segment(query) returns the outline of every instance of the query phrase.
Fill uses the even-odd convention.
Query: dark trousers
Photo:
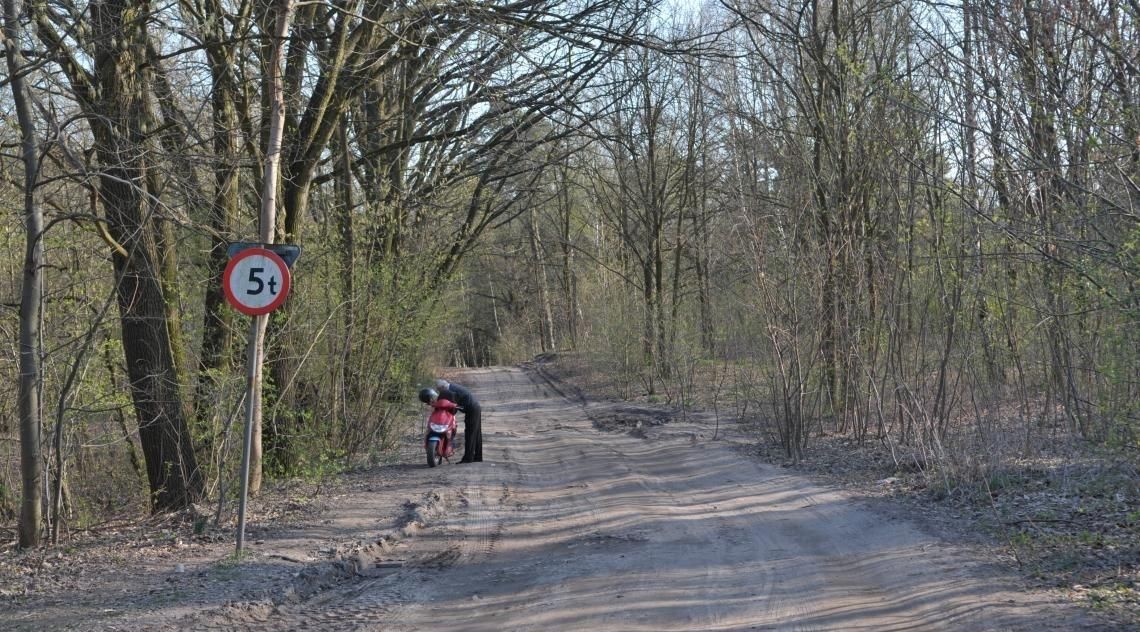
[[[482,452],[481,409],[477,406],[468,407],[464,413],[464,427],[465,439],[463,456],[461,460],[464,462],[479,462],[483,461]]]

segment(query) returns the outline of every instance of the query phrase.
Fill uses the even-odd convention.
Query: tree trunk
[[[643,352],[644,364],[647,375],[647,394],[652,395],[656,393],[655,383],[656,368],[659,360],[658,335],[657,311],[655,293],[654,271],[651,260],[647,259],[642,265],[643,301],[644,316],[643,333]]]
[[[343,345],[341,349],[342,357],[338,360],[340,389],[337,398],[343,404],[348,397],[356,398],[361,382],[361,376],[351,369],[353,360],[352,353],[355,342],[357,304],[355,300],[356,291],[355,276],[356,243],[353,216],[356,205],[353,175],[353,159],[349,138],[349,121],[341,121],[338,133],[338,147],[341,157],[336,184],[337,211],[336,216],[338,235],[340,239],[340,290],[343,303]],[[341,410],[342,417],[348,416],[346,410]]]
[[[226,236],[232,234],[234,221],[238,216],[241,200],[239,186],[240,125],[232,53],[225,45],[226,34],[217,20],[212,24],[217,30],[211,31],[204,25],[203,30],[207,32],[207,53],[211,74],[211,104],[213,119],[213,145],[215,161],[213,199],[207,216],[210,230],[210,248],[207,264],[210,275],[205,288],[201,348],[199,357],[195,404],[197,424],[206,425],[212,412],[212,399],[216,390],[215,371],[233,364],[233,340],[234,314],[226,306],[221,277],[228,260]]]
[[[109,234],[125,250],[113,252],[123,342],[129,379],[152,496],[152,507],[155,511],[182,509],[200,498],[204,486],[194,455],[186,419],[180,371],[170,335],[168,310],[176,308],[163,293],[156,221],[150,214],[147,162],[148,126],[154,119],[148,108],[149,71],[145,67],[147,4],[126,0],[112,0],[92,6],[92,23],[95,36],[94,65],[99,97],[91,116],[97,154],[102,165],[98,191],[107,217]]]
[[[541,321],[539,329],[540,347],[543,352],[555,351],[555,340],[553,318],[549,289],[546,276],[543,250],[537,213],[533,205],[530,209],[528,227],[530,235],[530,245],[535,268],[535,279],[539,289],[539,295],[541,315]]]
[[[561,265],[561,276],[560,280],[566,315],[565,328],[566,336],[564,342],[571,349],[577,349],[581,309],[578,298],[577,275],[575,268],[575,250],[573,228],[573,203],[571,199],[570,168],[564,163],[558,167],[558,191],[557,202],[559,217],[559,242]]]
[[[275,11],[274,41],[267,71],[269,114],[259,222],[259,240],[270,245],[276,241],[277,195],[281,179],[281,160],[285,121],[285,102],[281,63],[284,56],[284,41],[289,31],[293,8],[292,0],[277,0]],[[251,354],[250,387],[251,398],[248,404],[251,414],[247,415],[251,427],[252,442],[250,447],[248,491],[253,494],[260,490],[263,475],[262,420],[262,389],[265,333],[269,319],[266,315],[254,317],[250,337],[254,350]],[[292,379],[292,372],[284,372],[284,378],[274,370],[278,394],[287,387],[285,378]],[[303,199],[307,196],[309,179],[305,180],[303,192],[293,194]],[[285,205],[289,206],[290,200],[287,193]],[[287,230],[287,241],[293,234]],[[283,318],[280,309],[277,318]]]
[[[17,43],[23,41],[20,31],[19,13],[15,0],[4,0],[3,38],[13,98],[21,133],[21,152],[24,169],[25,254],[22,281],[19,334],[19,379],[18,388],[20,431],[22,496],[19,523],[19,546],[23,548],[36,546],[41,542],[42,504],[40,361],[42,350],[40,338],[43,256],[42,240],[43,214],[34,194],[38,178],[38,145],[29,96],[23,77],[25,65]]]

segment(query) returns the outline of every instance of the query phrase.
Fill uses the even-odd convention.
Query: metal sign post
[[[240,477],[240,491],[238,507],[238,522],[236,538],[236,551],[239,555],[243,551],[246,519],[252,440],[253,440],[254,415],[259,402],[255,402],[255,389],[256,369],[261,364],[259,340],[269,316],[262,314],[253,317],[248,343],[247,358],[247,380],[246,409]]]
[[[300,254],[300,248],[294,245],[265,245],[240,242],[229,247],[230,258],[223,274],[223,289],[228,302],[239,311],[253,317],[247,347],[247,385],[245,426],[243,440],[236,551],[239,555],[243,549],[255,414],[260,405],[257,375],[262,362],[262,340],[268,320],[268,314],[282,305],[288,296],[291,285],[290,267]]]

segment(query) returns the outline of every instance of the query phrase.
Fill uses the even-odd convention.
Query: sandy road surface
[[[619,433],[596,427],[638,423],[613,405],[584,403],[564,396],[537,376],[515,369],[472,370],[463,380],[483,399],[487,461],[480,465],[444,465],[434,515],[423,528],[353,579],[309,597],[245,616],[232,611],[224,618],[198,622],[207,627],[334,630],[972,630],[1069,630],[1080,624],[1061,608],[1015,589],[1016,583],[970,555],[926,536],[908,523],[884,518],[841,494],[747,458],[733,438],[709,441],[710,428],[669,423]]]

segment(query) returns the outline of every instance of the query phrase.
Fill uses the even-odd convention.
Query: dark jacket
[[[439,396],[455,403],[463,412],[476,411],[480,409],[479,403],[475,396],[466,388],[454,383],[449,383],[448,389],[439,391]]]

